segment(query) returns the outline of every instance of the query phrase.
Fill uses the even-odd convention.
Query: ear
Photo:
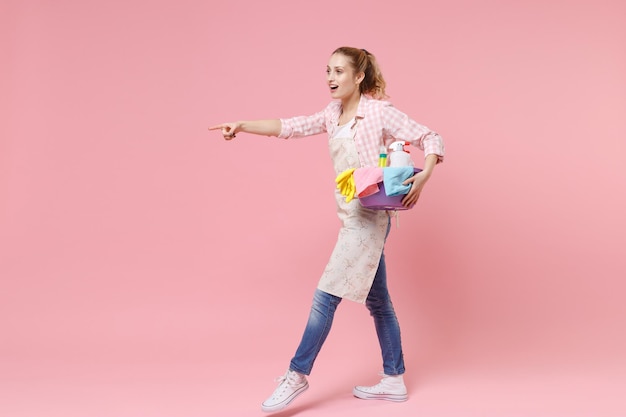
[[[359,72],[356,76],[355,82],[356,84],[360,84],[363,80],[365,76],[364,72]]]

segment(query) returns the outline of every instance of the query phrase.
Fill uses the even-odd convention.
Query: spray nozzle
[[[410,145],[410,142],[406,141],[395,141],[389,145],[389,149],[392,151],[401,151],[409,153],[409,151],[404,148],[406,145]]]

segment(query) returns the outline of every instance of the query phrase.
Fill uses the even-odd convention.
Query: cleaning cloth
[[[414,168],[411,166],[405,166],[401,167],[387,167],[383,169],[383,182],[387,196],[393,196],[406,194],[409,192],[411,185],[403,185],[403,182],[414,175]]]
[[[378,193],[379,189],[378,183],[383,181],[383,168],[377,167],[363,167],[355,170],[353,174],[356,190],[356,194],[358,198],[366,197]]]

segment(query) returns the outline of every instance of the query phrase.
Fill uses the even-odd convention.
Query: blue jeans
[[[383,252],[372,287],[366,300],[366,306],[373,318],[382,353],[384,373],[388,375],[399,375],[405,372],[399,324],[388,292],[385,260]],[[315,360],[331,328],[335,312],[342,298],[326,293],[316,288],[310,315],[301,342],[290,364],[290,369],[305,375],[310,375]]]

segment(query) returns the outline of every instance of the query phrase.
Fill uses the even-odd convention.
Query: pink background
[[[393,104],[445,137],[448,155],[427,186],[417,208],[401,215],[400,229],[393,229],[386,248],[390,285],[403,331],[410,401],[400,404],[362,402],[351,397],[351,386],[375,382],[381,366],[373,325],[364,307],[346,301],[310,379],[311,390],[282,415],[401,416],[625,416],[626,369],[626,219],[626,3],[615,0],[536,1],[340,2],[259,1],[2,1],[0,13],[0,415],[9,417],[232,416],[260,415],[260,403],[274,388],[273,378],[283,373],[300,337],[314,288],[334,244],[338,227],[332,195],[334,182],[324,135],[293,142],[241,134],[232,143],[205,129],[212,124],[239,119],[286,117],[318,111],[329,102],[324,71],[331,50],[344,44],[367,48],[379,58]]]

